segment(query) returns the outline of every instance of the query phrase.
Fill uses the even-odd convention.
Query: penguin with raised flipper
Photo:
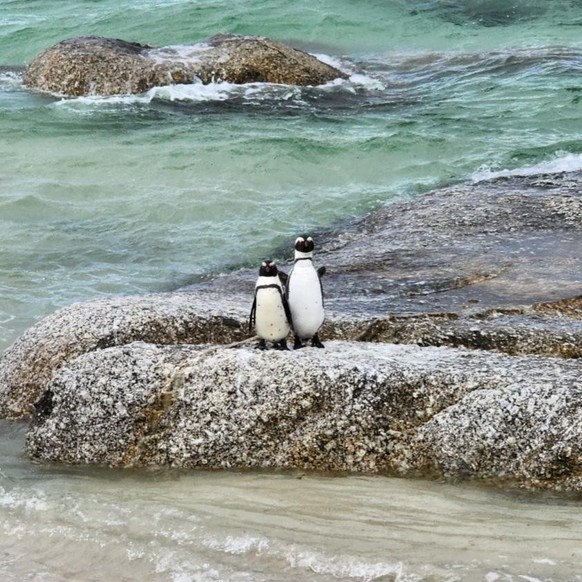
[[[311,236],[299,236],[295,242],[295,249],[294,264],[286,282],[286,295],[293,321],[293,329],[295,338],[294,345],[295,350],[304,347],[304,341],[311,339],[311,345],[320,348],[324,347],[319,338],[318,332],[324,320],[324,303],[321,279],[325,272],[325,266],[316,270],[313,264],[313,257],[314,243]]]
[[[275,261],[267,260],[262,262],[255,288],[254,299],[251,310],[249,324],[249,333],[254,329],[259,338],[258,349],[266,349],[266,341],[274,342],[274,349],[287,350],[286,338],[292,326],[292,317],[279,275]]]

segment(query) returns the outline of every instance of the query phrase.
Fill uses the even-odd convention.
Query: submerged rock
[[[166,466],[188,468],[266,468],[427,475],[438,471],[449,475],[516,480],[526,486],[576,488],[582,483],[582,400],[581,364],[577,361],[561,362],[548,358],[503,356],[479,351],[330,341],[326,352],[309,348],[289,353],[218,347],[203,350],[189,346],[158,346],[135,344],[88,353],[60,371],[49,385],[51,409],[39,405],[27,437],[27,453],[39,460],[117,466]]]
[[[542,18],[547,12],[550,6],[545,3],[532,2],[531,0],[513,0],[509,2],[501,2],[494,0],[473,0],[458,2],[447,0],[434,0],[430,2],[420,3],[416,0],[408,0],[412,14],[427,14],[458,26],[482,26],[486,27],[501,26],[509,26]]]
[[[24,84],[34,89],[71,96],[131,94],[142,93],[154,87],[176,84],[226,82],[238,84],[258,82],[298,85],[319,85],[338,78],[348,78],[344,73],[309,54],[268,38],[227,34],[219,34],[200,44],[158,48],[122,40],[99,37],[79,37],[65,40],[43,51],[27,67]]]

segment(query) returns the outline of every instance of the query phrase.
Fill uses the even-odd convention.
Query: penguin
[[[294,340],[294,350],[304,347],[303,341],[311,339],[311,345],[320,348],[324,347],[318,336],[318,332],[324,320],[324,303],[321,279],[325,272],[325,267],[320,267],[317,271],[314,267],[313,260],[314,241],[310,236],[299,236],[295,242],[294,264],[288,275],[286,286],[286,295],[293,322]]]
[[[286,338],[292,326],[292,318],[280,278],[280,273],[274,261],[266,260],[261,263],[255,288],[254,299],[251,310],[249,322],[249,333],[254,328],[259,340],[257,347],[261,349],[266,349],[266,341],[274,342],[274,349],[287,350]]]

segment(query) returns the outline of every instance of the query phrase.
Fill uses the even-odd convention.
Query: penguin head
[[[313,252],[314,248],[314,242],[311,236],[304,235],[296,238],[295,244],[295,249],[296,253],[302,253],[303,255],[308,254]]]
[[[276,277],[278,274],[278,270],[275,262],[271,260],[266,260],[261,263],[259,271],[259,276],[270,277]]]

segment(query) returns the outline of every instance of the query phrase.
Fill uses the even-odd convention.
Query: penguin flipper
[[[293,273],[293,267],[287,276],[287,274],[284,274],[286,278],[284,282],[284,295],[287,300],[288,300],[289,296],[289,292],[291,280],[291,277]]]
[[[318,276],[321,278],[326,274],[326,267],[324,266],[322,266],[317,269]]]
[[[293,327],[293,322],[290,308],[287,300],[286,295],[281,292],[281,298],[286,317],[289,324],[292,329]]]
[[[325,306],[325,298],[321,277],[320,275],[318,278],[319,279],[319,283],[322,301],[322,306]],[[324,269],[324,273],[325,271],[325,267],[320,267],[322,268],[318,269],[318,274],[321,269]]]
[[[255,295],[251,309],[249,320],[249,333],[252,333],[253,329],[255,325],[256,313],[256,295]]]
[[[278,274],[281,281],[283,285],[286,285],[289,277],[288,274],[287,274],[280,270],[278,270]]]

